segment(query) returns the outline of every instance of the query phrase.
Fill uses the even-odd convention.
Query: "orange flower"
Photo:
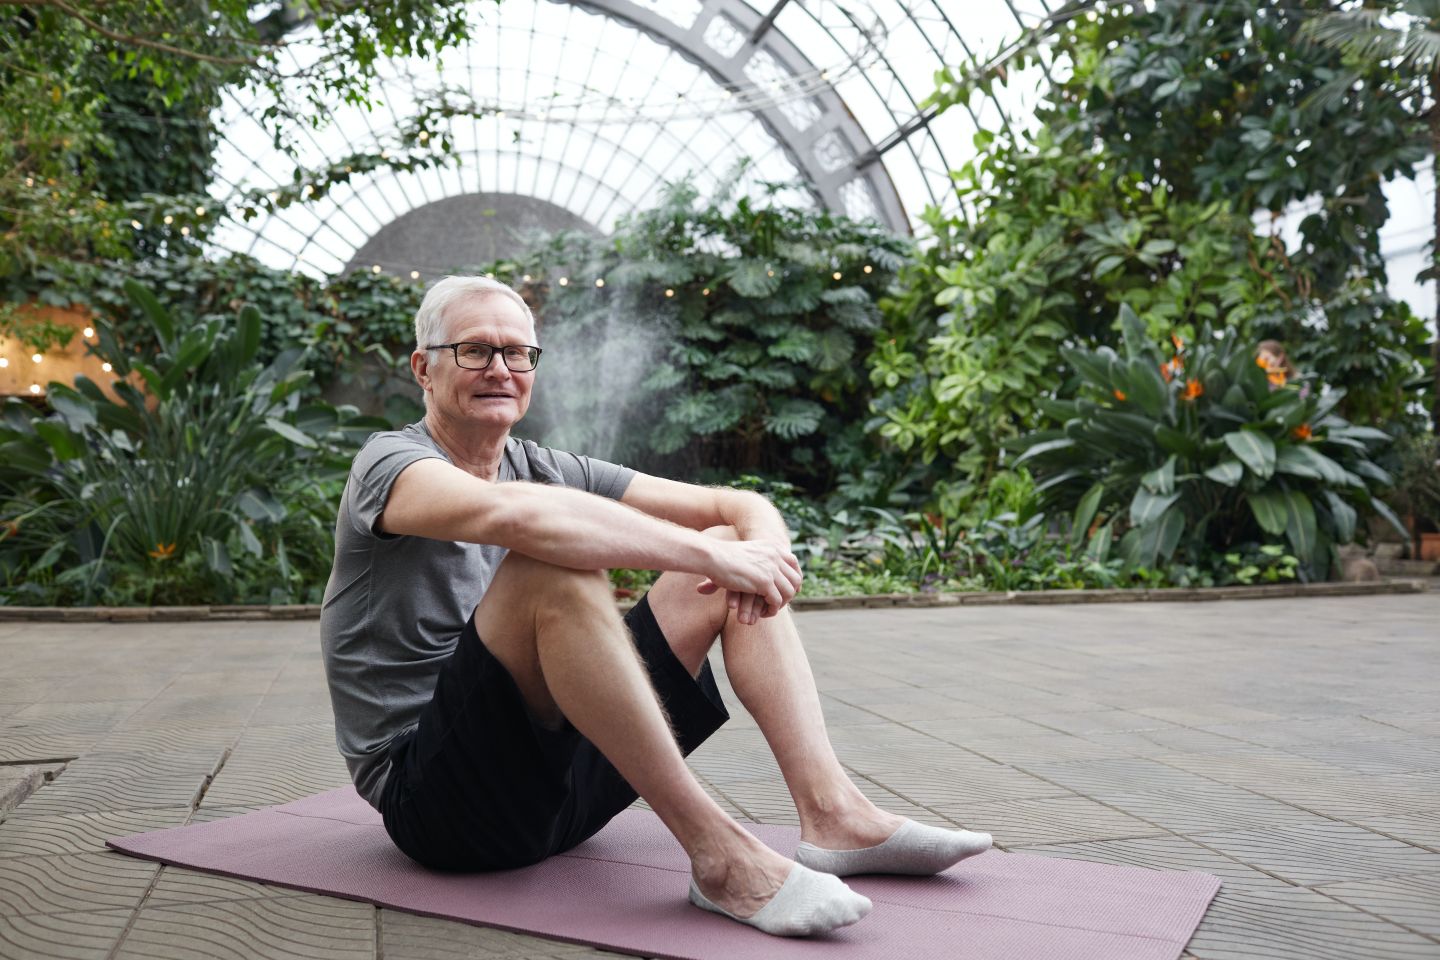
[[[0,540],[7,539],[18,534],[20,527],[19,521],[15,519],[8,519],[0,522]]]
[[[1264,355],[1260,355],[1255,358],[1256,365],[1268,371],[1270,367]]]
[[[1204,394],[1204,390],[1200,381],[1196,379],[1190,379],[1186,383],[1181,395],[1184,400],[1193,400]]]
[[[1126,394],[1122,391],[1116,388],[1113,392],[1115,399],[1119,401],[1124,402],[1128,399]]]
[[[176,544],[172,542],[168,544],[163,544],[157,543],[155,550],[149,551],[147,555],[154,559],[161,560],[169,559],[174,553],[176,549]]]
[[[1181,357],[1177,356],[1160,365],[1160,371],[1165,382],[1168,383],[1183,370],[1183,361]]]
[[[1273,368],[1269,368],[1267,372],[1267,378],[1270,384],[1275,387],[1284,386],[1287,380],[1286,371],[1282,368],[1277,367]]]
[[[1171,340],[1177,352],[1183,351],[1184,347],[1184,342],[1178,335],[1171,333]]]
[[[1295,428],[1291,433],[1297,440],[1304,441],[1310,440],[1312,436],[1312,428],[1308,423],[1304,423]]]

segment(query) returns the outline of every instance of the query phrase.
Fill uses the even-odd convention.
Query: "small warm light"
[[[41,392],[41,386],[37,383],[32,383],[29,388],[29,392],[33,395],[39,395]]]
[[[353,166],[348,164],[344,168],[345,173],[353,173]]]
[[[708,296],[710,293],[710,288],[707,287],[702,289],[702,296]]]
[[[373,274],[379,274],[381,271],[381,266],[377,264],[374,264],[371,269]]]
[[[33,362],[37,364],[41,363],[44,357],[39,353],[34,353],[32,357]]]
[[[413,280],[419,279],[420,275],[419,271],[412,270],[410,273],[410,278]]]
[[[94,336],[94,329],[88,326],[83,329],[82,334],[84,338],[89,338]]]
[[[307,184],[302,190],[302,197],[309,197],[314,193],[314,189],[313,185]]]
[[[142,224],[137,220],[132,219],[131,224],[132,228],[138,230],[142,228]]]
[[[8,358],[0,357],[0,369],[8,368],[9,364]]]
[[[167,214],[163,219],[163,224],[169,225],[173,223],[173,216]]]
[[[278,192],[271,192],[267,195],[270,202],[278,202],[279,198]]]
[[[388,160],[390,155],[388,148],[380,152],[380,158]]]
[[[195,209],[196,217],[204,217],[206,212],[204,206],[197,206]]]
[[[673,297],[675,295],[675,291],[673,289],[667,288],[664,293],[667,298]]]
[[[826,70],[822,70],[820,74],[820,79],[828,81],[830,75],[828,69]]]
[[[181,232],[181,236],[187,236],[190,234],[190,230],[188,226],[182,227]]]
[[[529,274],[524,274],[522,278],[523,282],[528,283],[532,281],[532,276]]]
[[[603,278],[597,278],[594,285],[598,288],[602,288],[605,286],[605,282]]]
[[[832,278],[837,281],[842,279],[842,272],[837,271],[832,274]]]
[[[773,278],[775,274],[773,270],[767,270],[767,276]]]
[[[33,177],[27,177],[25,182],[27,187],[34,187],[35,182]]]
[[[109,362],[104,362],[101,366],[102,371],[107,373],[112,372],[113,368]]]
[[[863,267],[863,271],[865,274],[869,274],[873,272],[873,267],[867,264]]]
[[[417,137],[421,143],[428,141],[430,135],[429,135],[428,131],[424,131],[422,130]]]
[[[561,286],[567,286],[569,281],[567,277],[560,277],[557,283]]]

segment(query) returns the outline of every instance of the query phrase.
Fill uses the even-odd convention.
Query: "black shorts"
[[[474,871],[513,868],[532,864],[580,844],[636,800],[637,794],[601,753],[566,721],[559,730],[549,730],[534,722],[511,675],[478,638],[472,617],[439,674],[433,699],[423,709],[416,729],[397,738],[389,750],[391,769],[379,802],[385,828],[400,850],[418,863],[435,870]],[[671,651],[645,598],[624,618],[675,731],[681,751],[687,755],[729,719],[707,662],[694,679]]]

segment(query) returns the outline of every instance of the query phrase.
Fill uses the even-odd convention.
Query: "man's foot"
[[[991,834],[931,827],[906,819],[889,838],[878,844],[860,849],[826,849],[807,842],[800,843],[794,860],[812,870],[839,876],[869,873],[916,875],[934,875],[967,858],[988,851],[992,845]]]
[[[820,934],[854,923],[868,914],[873,905],[869,899],[853,891],[835,876],[817,872],[795,863],[780,889],[757,912],[747,917],[737,916],[706,898],[693,878],[689,890],[689,900],[697,906],[733,919],[772,935],[798,937]]]

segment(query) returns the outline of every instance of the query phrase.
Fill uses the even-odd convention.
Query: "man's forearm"
[[[779,511],[762,495],[752,492],[730,490],[720,502],[720,510],[725,523],[735,528],[741,538],[746,540],[763,539],[789,544],[789,531],[786,523]]]
[[[711,566],[713,541],[696,531],[650,516],[618,502],[584,492],[550,485],[516,483],[503,485],[503,506],[486,525],[486,529],[457,539],[494,543],[549,563],[577,569],[595,569],[615,567],[707,573]]]

